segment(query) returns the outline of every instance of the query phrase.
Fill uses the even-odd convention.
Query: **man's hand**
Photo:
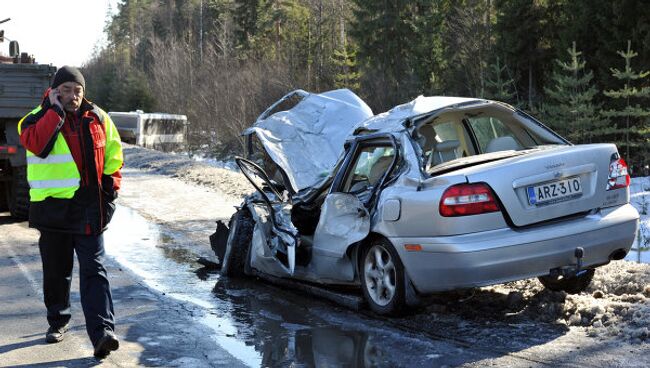
[[[48,95],[50,104],[58,106],[63,112],[64,110],[64,109],[59,97],[60,95],[58,89],[52,89]]]

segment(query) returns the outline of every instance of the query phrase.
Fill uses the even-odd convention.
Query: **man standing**
[[[74,67],[64,66],[58,70],[41,104],[22,119],[18,126],[21,142],[27,150],[27,177],[30,187],[30,199],[29,224],[40,231],[39,247],[43,266],[43,289],[49,327],[45,336],[48,343],[56,343],[63,339],[71,319],[70,294],[74,253],[78,254],[81,303],[85,318],[87,333],[94,346],[94,356],[101,360],[120,346],[114,331],[114,316],[112,298],[106,271],[102,263],[104,254],[103,233],[115,210],[114,201],[120,186],[123,158],[120,140],[116,127],[106,113],[84,98],[85,82],[83,75]]]

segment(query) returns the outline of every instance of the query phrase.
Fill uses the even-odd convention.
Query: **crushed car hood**
[[[351,91],[346,89],[340,89],[319,94],[314,94],[299,90],[289,93],[259,117],[253,126],[244,131],[243,135],[256,134],[271,158],[286,174],[295,192],[313,185],[329,174],[343,150],[346,138],[353,133],[355,125],[374,115],[367,104]],[[293,96],[303,97],[301,101],[291,109],[269,115],[269,111],[279,103]]]

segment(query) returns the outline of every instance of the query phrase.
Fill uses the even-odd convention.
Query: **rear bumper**
[[[608,208],[582,218],[520,230],[508,228],[448,237],[415,238],[395,237],[389,238],[399,254],[407,272],[417,291],[423,294],[460,288],[483,286],[546,275],[554,268],[575,264],[574,249],[579,246],[584,248],[583,267],[602,265],[610,261],[610,256],[614,251],[622,249],[627,253],[633,243],[638,225],[639,214],[630,204],[618,207]],[[404,244],[421,244],[422,251],[406,251]]]

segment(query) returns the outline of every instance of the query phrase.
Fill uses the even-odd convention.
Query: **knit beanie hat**
[[[54,76],[51,87],[55,88],[64,83],[72,81],[77,83],[81,85],[85,89],[85,80],[83,76],[80,71],[76,68],[71,66],[64,66],[59,69]]]

